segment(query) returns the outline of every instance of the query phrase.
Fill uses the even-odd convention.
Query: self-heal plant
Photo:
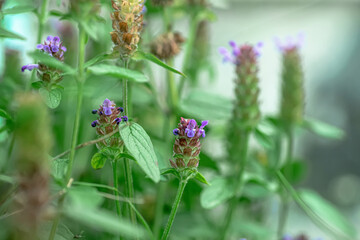
[[[198,172],[197,168],[199,164],[199,156],[201,149],[201,144],[200,139],[206,136],[204,127],[208,124],[207,120],[201,122],[199,127],[195,119],[184,119],[182,116],[179,125],[178,123],[178,128],[174,129],[173,133],[175,136],[175,142],[173,148],[173,156],[174,160],[170,159],[170,163],[173,168],[168,170],[162,174],[172,173],[180,179],[179,187],[169,218],[161,239],[163,240],[167,239],[178,208],[181,200],[182,195],[187,183],[190,179],[195,178],[200,181],[207,184],[207,182],[201,173]]]
[[[244,180],[243,178],[247,161],[247,157],[248,143],[250,135],[257,125],[260,119],[260,112],[258,100],[259,92],[260,92],[258,84],[259,80],[257,76],[258,70],[258,64],[257,60],[260,55],[263,44],[261,42],[254,46],[247,44],[239,46],[232,40],[230,43],[232,50],[231,54],[227,49],[223,48],[219,49],[220,54],[223,55],[223,61],[232,63],[236,66],[235,93],[236,99],[235,99],[232,117],[229,124],[228,131],[228,141],[227,145],[228,151],[228,158],[235,166],[235,181],[234,196],[230,202],[221,234],[221,239],[226,239],[228,233],[227,232],[237,205],[238,199],[241,196],[244,185]]]
[[[21,69],[22,73],[26,70],[32,71],[32,70],[36,69],[38,78],[42,81],[43,86],[48,89],[51,89],[52,86],[57,84],[63,79],[61,71],[57,69],[48,66],[40,62],[37,64],[30,64],[24,65]],[[51,56],[62,62],[64,61],[64,54],[67,50],[58,36],[53,37],[49,35],[46,39],[43,44],[38,44],[36,48],[42,52]]]

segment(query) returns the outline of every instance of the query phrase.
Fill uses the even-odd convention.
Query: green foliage
[[[127,69],[112,65],[102,64],[97,64],[99,65],[92,66],[88,68],[88,71],[95,75],[101,76],[102,75],[110,76],[119,78],[123,78],[127,79],[131,81],[143,83],[141,82],[147,82],[148,78],[143,74],[137,71],[135,71]]]
[[[95,170],[102,169],[104,166],[106,162],[107,158],[103,153],[99,152],[94,154],[91,160],[91,165]]]
[[[346,236],[350,239],[354,239],[356,235],[356,230],[352,223],[332,204],[326,200],[321,197],[320,195],[313,191],[304,189],[299,192],[300,196],[303,200],[312,210],[316,214],[323,219],[328,226]]]
[[[54,178],[55,180],[59,182],[63,182],[65,179],[65,177],[67,169],[68,163],[68,159],[57,159],[51,161],[51,174]]]
[[[316,120],[311,119],[307,119],[303,122],[302,127],[322,137],[333,139],[340,139],[344,138],[345,134],[343,130],[329,124]]]
[[[146,53],[141,51],[137,51],[132,58],[135,60],[147,60],[152,62],[170,71],[183,76],[184,77],[186,77],[183,73],[171,67],[159,59],[157,57],[150,53]]]
[[[30,56],[36,60],[49,67],[51,67],[60,70],[65,74],[75,74],[76,72],[77,71],[70,66],[64,63],[49,55],[39,51],[34,51],[36,52],[29,53],[29,57]]]
[[[210,186],[204,189],[204,190],[201,194],[200,199],[201,206],[208,209],[213,208],[229,199],[234,196],[234,184],[233,180],[226,178],[222,177],[218,177],[210,181]]]
[[[5,29],[0,26],[0,38],[7,38],[16,39],[25,40],[26,38],[16,33],[14,33]]]
[[[133,155],[139,165],[147,175],[149,177],[155,182],[158,182],[160,179],[160,173],[159,168],[157,162],[157,158],[150,138],[144,129],[140,125],[136,123],[132,123],[131,125],[127,125],[123,124],[119,127],[119,131],[122,138],[128,151]]]
[[[34,12],[35,10],[36,9],[32,6],[16,6],[14,7],[2,10],[1,13],[4,15],[17,14],[29,12]]]
[[[40,94],[46,104],[49,108],[53,109],[57,108],[60,104],[62,96],[61,91],[58,89],[51,89],[50,91],[46,89],[42,88],[40,88],[39,91]]]

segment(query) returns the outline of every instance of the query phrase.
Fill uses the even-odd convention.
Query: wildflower
[[[121,116],[124,109],[121,107],[116,107],[114,102],[106,98],[100,106],[99,109],[92,110],[92,114],[98,114],[98,119],[92,122],[91,126],[95,128],[96,126],[96,131],[98,135],[103,136],[112,132],[116,130],[121,121],[127,122],[128,120],[127,116]],[[97,144],[98,148],[102,148],[107,146],[118,147],[123,143],[118,136],[113,135],[113,136]]]
[[[112,41],[115,44],[114,51],[119,52],[121,59],[127,59],[136,51],[138,43],[140,39],[140,33],[142,29],[143,23],[143,16],[144,0],[112,0],[112,6],[114,11],[111,15],[113,31],[110,33]]]
[[[161,35],[154,40],[151,44],[151,52],[156,56],[161,59],[166,60],[168,60],[180,53],[182,43],[185,41],[181,34],[177,32],[173,33],[166,33]]]
[[[230,62],[234,64],[239,65],[242,57],[241,56],[245,54],[247,48],[251,47],[251,51],[250,51],[253,56],[251,56],[251,58],[258,57],[260,57],[261,53],[261,49],[263,48],[263,42],[258,42],[255,46],[251,46],[246,44],[241,46],[238,46],[234,41],[230,41],[229,44],[232,48],[232,52],[230,53],[226,48],[222,47],[219,48],[219,52],[223,57],[223,62]]]
[[[36,64],[29,64],[22,66],[21,71],[23,72],[26,70],[32,71],[33,69],[37,69],[38,76],[43,82],[47,88],[51,88],[51,86],[61,81],[62,79],[61,73],[59,70],[49,67],[44,64],[40,63]],[[63,44],[58,36],[52,37],[54,36],[49,35],[43,43],[36,46],[37,49],[59,60],[60,61],[64,61],[64,54],[67,50]]]
[[[283,67],[282,72],[282,87],[281,94],[282,92],[280,111],[280,116],[284,123],[289,127],[292,125],[297,124],[302,122],[304,109],[304,97],[305,95],[303,85],[304,79],[304,75],[302,69],[301,59],[299,51],[304,42],[304,38],[302,34],[299,34],[297,38],[288,38],[284,43],[277,39],[276,44],[282,54]]]
[[[200,136],[205,137],[205,132],[204,128],[208,123],[208,121],[203,121],[200,127],[199,127],[194,119],[186,119],[182,118],[177,128],[173,130],[173,134],[177,137],[176,138],[173,149],[174,153],[173,157],[175,158],[175,162],[170,159],[170,163],[175,169],[190,168],[197,168],[199,161],[199,157],[201,146],[200,140]]]

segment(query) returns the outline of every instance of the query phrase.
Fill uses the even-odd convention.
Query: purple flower
[[[219,48],[219,52],[223,57],[223,62],[230,62],[237,65],[240,64],[239,59],[242,53],[242,46],[238,46],[234,41],[230,41],[229,44],[232,49],[232,50],[231,54],[226,48],[222,47]],[[263,44],[264,43],[260,42],[253,47],[256,57],[259,57],[261,52],[262,51],[260,51],[263,46]]]
[[[259,57],[261,55],[261,51],[264,45],[264,44],[263,42],[259,42],[254,46],[254,50],[257,57]]]
[[[103,106],[104,114],[107,115],[107,116],[112,114],[112,109],[114,109],[113,104],[113,102],[108,99],[105,99],[102,106]]]
[[[64,46],[61,46],[61,50],[64,52],[68,51],[66,50],[68,49]]]
[[[123,116],[121,117],[124,122],[127,122],[128,121],[128,117],[127,116]]]
[[[42,44],[38,44],[36,47],[37,49],[42,50],[44,47],[44,45]]]
[[[116,122],[118,124],[121,122],[121,118],[117,118],[113,121]]]
[[[96,109],[92,110],[92,114],[96,114],[98,111],[99,110]]]
[[[39,65],[37,64],[30,64],[22,66],[21,70],[23,73],[26,69],[30,71],[34,69],[35,68],[39,68]]]
[[[280,38],[276,37],[274,39],[275,44],[277,47],[281,52],[285,52],[300,48],[304,45],[305,36],[304,33],[300,33],[295,37],[288,36],[285,40],[280,40]]]
[[[203,120],[199,129],[198,136],[202,136],[204,138],[206,136],[205,131],[203,128],[207,125],[208,125],[208,122],[210,121],[206,120],[204,122]]]
[[[59,47],[55,45],[51,47],[52,52],[56,52],[55,53],[59,51]]]
[[[57,36],[56,36],[51,40],[56,44],[58,44],[60,42],[60,38]]]
[[[192,118],[188,124],[187,128],[185,129],[185,133],[187,136],[187,137],[191,138],[195,136],[196,130],[195,128],[197,125],[196,121],[193,119]]]
[[[123,112],[125,110],[121,107],[118,107],[118,111]]]
[[[173,134],[175,135],[179,135],[179,128],[178,130],[177,128],[173,130]]]
[[[100,121],[96,120],[92,122],[91,125],[92,127],[96,127],[99,123],[99,122]]]
[[[48,53],[51,53],[50,47],[48,45],[44,45],[43,48],[44,51]]]
[[[223,54],[223,60],[224,64],[226,62],[233,62],[234,60],[233,58],[227,49],[223,47],[221,47],[219,48],[219,52],[222,56]]]

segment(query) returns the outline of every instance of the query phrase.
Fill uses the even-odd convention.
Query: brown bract
[[[168,33],[160,35],[159,37],[152,42],[151,47],[151,52],[156,56],[161,59],[166,60],[168,60],[180,53],[182,43],[185,41],[181,34],[177,32],[173,33]]]

